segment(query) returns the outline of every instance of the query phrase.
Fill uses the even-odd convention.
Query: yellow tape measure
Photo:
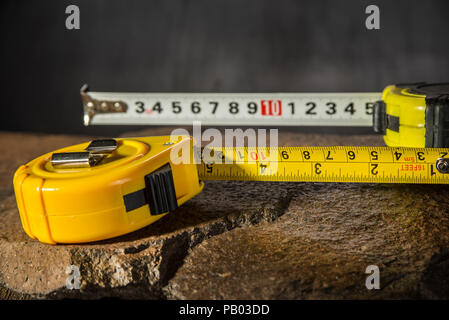
[[[41,156],[18,168],[14,176],[14,189],[23,228],[29,236],[42,242],[51,244],[62,243],[76,243],[100,240],[132,232],[156,221],[169,211],[173,210],[200,192],[203,186],[198,177],[196,164],[170,165],[170,152],[175,147],[182,147],[186,144],[190,149],[191,140],[188,136],[175,141],[170,141],[169,137],[151,137],[134,139],[99,140],[68,147]]]
[[[194,161],[194,150],[192,138],[183,135],[173,141],[173,137],[152,137],[98,140],[69,147],[45,154],[31,161],[17,170],[14,177],[14,188],[23,228],[30,237],[49,244],[87,242],[105,239],[125,234],[151,224],[199,193],[203,187],[201,180],[310,181],[325,182],[422,183],[449,184],[449,148],[333,147],[299,147],[207,149],[202,152],[203,161],[197,165]]]

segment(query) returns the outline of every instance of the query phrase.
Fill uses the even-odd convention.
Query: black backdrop
[[[204,91],[233,92],[294,91],[379,91],[389,83],[425,81],[449,81],[449,1],[325,1],[321,0],[287,1],[236,0],[218,1],[203,0],[197,1],[117,1],[94,0],[88,1],[12,1],[1,1],[1,71],[2,83],[1,130],[16,130],[38,132],[101,134],[121,132],[123,128],[83,127],[79,89],[83,83],[88,83],[93,91]],[[381,13],[381,30],[370,31],[365,28],[365,7],[370,4],[379,5]],[[81,14],[81,30],[65,30],[65,8],[70,4],[78,4]]]

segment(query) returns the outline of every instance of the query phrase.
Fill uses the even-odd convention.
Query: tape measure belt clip
[[[51,164],[56,168],[85,168],[92,167],[97,165],[109,154],[113,153],[117,148],[117,141],[114,139],[98,139],[92,141],[84,151],[76,152],[71,152],[53,153],[51,159]]]
[[[110,153],[116,150],[118,145],[117,141],[114,139],[96,139],[98,140],[93,140],[85,150],[91,152],[96,153]]]
[[[84,152],[79,152],[57,153],[53,153],[51,160],[52,165],[56,168],[76,168],[74,167],[82,168],[86,168],[94,166],[98,164],[104,158],[104,154],[96,154],[86,151]]]

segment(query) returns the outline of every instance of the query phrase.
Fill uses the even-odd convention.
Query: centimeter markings
[[[127,104],[127,111],[116,113],[99,113],[93,116],[91,124],[139,125],[152,124],[168,125],[172,124],[190,124],[195,120],[201,121],[203,125],[268,125],[291,126],[304,125],[317,126],[372,126],[373,103],[381,98],[381,93],[134,93],[88,92],[89,96],[94,99],[109,101],[121,101]]]
[[[449,175],[438,172],[435,167],[436,159],[446,157],[449,153],[449,148],[401,148],[379,147],[276,147],[258,148],[254,147],[216,148],[210,148],[202,152],[202,161],[199,165],[199,176],[205,180],[275,181],[352,182],[387,183],[420,183],[449,184]],[[226,163],[226,158],[234,163]],[[221,163],[213,163],[221,160]]]

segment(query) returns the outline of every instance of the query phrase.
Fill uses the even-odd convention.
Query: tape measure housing
[[[196,165],[192,164],[176,165],[170,162],[170,153],[173,148],[192,143],[191,137],[182,137],[177,141],[173,141],[168,137],[137,138],[117,139],[118,148],[95,166],[83,168],[61,168],[53,166],[50,161],[54,152],[48,153],[33,160],[16,171],[14,178],[14,188],[22,224],[26,233],[31,237],[45,243],[77,243],[101,240],[125,234],[134,231],[154,222],[201,191],[204,185],[199,180]],[[78,152],[87,149],[89,142],[54,151],[60,153]]]
[[[389,146],[396,147],[400,146],[407,147],[424,147],[445,148],[449,147],[449,83],[445,84],[432,84],[420,83],[418,84],[404,84],[389,86],[383,91],[382,100],[377,102],[374,106],[373,125],[375,131],[384,135],[385,143]]]

